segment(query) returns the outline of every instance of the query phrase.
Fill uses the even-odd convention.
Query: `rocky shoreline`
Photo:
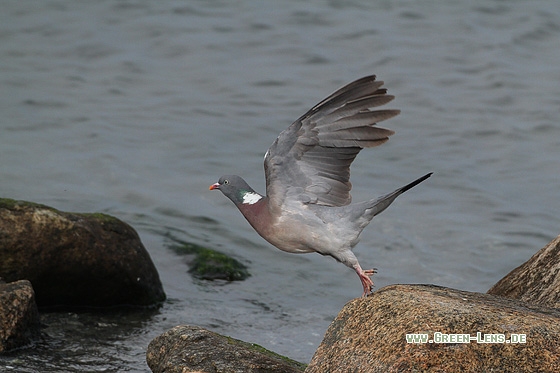
[[[330,325],[323,340],[308,366],[283,357],[254,344],[239,341],[190,324],[177,326],[155,338],[149,345],[146,356],[148,365],[153,372],[348,372],[353,371],[368,372],[525,371],[560,372],[560,235],[525,263],[509,273],[485,294],[469,292],[432,285],[391,285],[378,290],[368,297],[355,299],[347,303]],[[29,344],[40,332],[38,307],[107,306],[123,305],[150,306],[161,304],[166,297],[157,271],[134,229],[118,219],[102,214],[72,214],[29,202],[0,199],[0,297],[0,353]],[[235,268],[236,277],[244,269]]]

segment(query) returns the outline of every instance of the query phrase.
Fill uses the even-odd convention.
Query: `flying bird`
[[[362,149],[382,145],[395,131],[377,127],[376,123],[398,115],[401,111],[392,109],[372,109],[386,104],[395,98],[383,87],[384,82],[372,75],[361,78],[341,88],[317,104],[280,134],[265,154],[264,163],[266,182],[266,196],[258,193],[241,177],[234,175],[226,175],[210,186],[210,190],[218,189],[235,204],[253,228],[267,241],[281,250],[292,253],[317,253],[330,256],[354,270],[357,274],[363,286],[363,296],[367,296],[373,290],[373,282],[370,277],[376,273],[375,269],[363,270],[352,250],[359,240],[362,231],[376,215],[382,212],[400,195],[430,177],[432,172],[386,195],[365,202],[351,203],[350,165]]]

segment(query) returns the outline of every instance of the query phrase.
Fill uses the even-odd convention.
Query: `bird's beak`
[[[210,184],[209,190],[219,189],[220,185],[219,183],[215,183],[211,185]]]

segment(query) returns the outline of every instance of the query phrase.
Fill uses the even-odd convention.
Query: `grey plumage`
[[[369,76],[358,80],[340,89],[318,104],[297,120],[287,129],[283,131],[269,149],[265,158],[266,191],[273,204],[282,205],[284,198],[293,198],[327,206],[342,206],[351,203],[350,165],[362,148],[377,146],[387,141],[394,132],[377,126],[377,122],[388,119],[399,114],[400,110],[369,110],[389,102],[395,97],[386,94],[386,89],[380,88],[384,82],[375,81],[375,76]]]
[[[249,222],[261,236],[281,250],[295,253],[314,252],[331,256],[355,270],[361,280],[366,296],[374,286],[370,278],[376,270],[363,271],[351,249],[358,243],[360,233],[374,216],[386,209],[399,195],[430,177],[430,173],[395,191],[379,198],[351,205],[350,165],[363,148],[378,146],[387,141],[394,132],[375,125],[398,114],[400,110],[384,109],[373,109],[391,101],[395,97],[387,94],[382,81],[376,81],[374,76],[367,76],[344,86],[316,105],[280,134],[265,155],[266,196],[259,195],[239,176],[224,176],[209,189],[219,189],[233,201]]]

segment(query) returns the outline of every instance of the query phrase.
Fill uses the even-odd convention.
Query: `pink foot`
[[[362,270],[358,263],[354,268],[361,281],[364,291],[362,297],[366,297],[372,292],[374,284],[370,277],[378,271],[376,269]]]

